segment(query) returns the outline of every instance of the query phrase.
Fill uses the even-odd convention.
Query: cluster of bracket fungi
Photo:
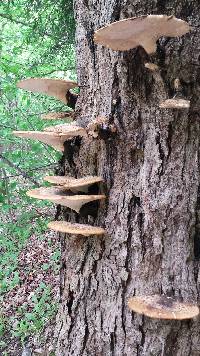
[[[173,16],[161,15],[148,15],[135,18],[130,18],[115,22],[96,31],[94,37],[95,42],[113,50],[124,51],[132,49],[138,46],[142,46],[148,55],[156,52],[156,41],[162,36],[174,37],[181,36],[190,31],[189,25],[184,21]],[[92,201],[105,199],[105,195],[100,194],[94,195],[87,194],[89,186],[95,183],[102,182],[102,178],[90,176],[78,179],[64,176],[48,176],[43,179],[55,185],[50,187],[44,187],[28,191],[29,196],[41,199],[46,199],[52,202],[66,206],[74,210],[78,213],[82,205]],[[164,295],[152,295],[150,296],[135,296],[129,299],[128,304],[129,308],[133,311],[147,316],[152,318],[165,319],[174,319],[179,320],[193,318],[199,314],[199,309],[197,305],[193,303],[184,302],[178,299]],[[14,134],[19,137],[37,139],[51,146],[60,151],[64,150],[63,142],[76,136],[84,136],[88,134],[86,129],[77,125],[75,121],[72,123],[66,123],[62,125],[50,126],[41,132],[31,131],[15,131]],[[76,97],[70,90],[78,85],[75,82],[56,79],[39,79],[38,78],[24,80],[18,83],[18,87],[23,89],[41,93],[53,96],[67,104],[72,103],[71,107],[75,107]],[[92,235],[102,235],[106,233],[103,228],[82,224],[77,224],[64,221],[53,221],[48,224],[49,228],[60,232],[87,236]],[[179,109],[188,109],[190,106],[190,101],[185,99],[182,95],[180,88],[180,82],[177,78],[174,83],[175,94],[173,98],[165,100],[160,104],[160,108]],[[53,113],[43,116],[44,119],[69,118],[74,116],[74,112],[64,112],[62,113]],[[152,71],[159,71],[158,65],[150,62],[143,63],[146,68]],[[98,137],[95,133],[92,137]],[[71,191],[71,195],[65,193]]]

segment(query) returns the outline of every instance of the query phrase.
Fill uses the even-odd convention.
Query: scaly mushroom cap
[[[52,126],[50,126],[43,129],[48,132],[53,132],[62,133],[68,135],[69,137],[80,136],[85,136],[87,133],[85,129],[81,127],[77,126],[74,124],[69,124],[65,123],[67,124],[60,124]]]
[[[81,178],[77,179],[72,177],[64,176],[47,176],[43,178],[45,179],[44,180],[49,182],[50,183],[64,186],[66,190],[67,189],[71,190],[72,192],[76,192],[81,191],[86,193],[87,191],[88,193],[88,187],[93,184],[98,183],[103,181],[104,180],[100,177],[94,176],[88,176]]]
[[[70,112],[53,112],[46,114],[42,114],[41,117],[42,119],[49,120],[66,119],[72,121],[73,121],[74,117],[74,112],[72,111]]]
[[[129,308],[135,312],[145,315],[152,318],[163,319],[171,319],[180,320],[193,318],[199,314],[199,308],[196,306],[198,305],[186,303],[179,301],[175,298],[164,296],[156,295],[151,296],[139,296],[129,299],[128,304]]]
[[[17,87],[23,89],[33,92],[44,94],[55,97],[56,98],[62,101],[63,103],[67,104],[66,94],[68,90],[78,86],[77,83],[72,81],[59,79],[58,79],[36,78],[30,78],[21,81],[17,83]]]
[[[173,99],[168,99],[161,103],[160,103],[159,107],[161,108],[178,109],[188,109],[190,106],[190,101],[188,100],[175,98]]]
[[[85,236],[96,235],[103,235],[106,233],[104,229],[99,227],[91,226],[90,225],[73,223],[62,221],[55,221],[48,223],[48,227],[53,230],[64,233],[81,235]]]
[[[90,202],[98,200],[102,200],[106,198],[105,195],[67,195],[67,194],[63,188],[64,187],[50,187],[46,188],[42,187],[41,188],[37,188],[32,190],[27,191],[27,195],[35,198],[44,200],[46,199],[56,204],[61,204],[59,205],[65,206],[71,209],[76,211],[78,213],[83,205]]]
[[[64,151],[64,147],[63,144],[68,137],[67,138],[63,136],[62,138],[60,134],[53,132],[33,131],[13,131],[13,134],[18,137],[22,138],[35,139],[40,141],[50,146],[59,151]]]
[[[189,25],[185,21],[178,19],[174,16],[160,15],[148,15],[135,18],[130,18],[123,20],[115,22],[96,31],[94,37],[94,41],[114,50],[118,50],[122,51],[129,50],[138,46],[142,46],[146,51],[146,52],[150,54],[156,52],[156,41],[162,36],[176,37],[183,35],[189,31]]]

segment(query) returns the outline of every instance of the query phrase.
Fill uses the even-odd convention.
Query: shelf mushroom
[[[66,120],[73,121],[74,117],[74,112],[72,111],[70,112],[51,112],[47,114],[42,114],[41,117],[42,119],[47,120],[57,120],[62,119]]]
[[[72,134],[72,138],[74,136],[85,136],[87,133],[85,129],[81,127],[77,126],[74,124],[67,123],[65,124],[60,124],[51,126],[44,128],[44,131],[47,132],[52,132],[63,133],[69,135],[69,138]]]
[[[145,66],[145,68],[149,69],[151,71],[158,71],[159,70],[159,66],[154,63],[148,62],[146,62],[144,66]]]
[[[87,193],[88,191],[89,186],[93,185],[93,184],[102,182],[104,180],[100,177],[96,176],[88,176],[81,178],[76,179],[76,178],[65,176],[46,176],[45,175],[44,180],[50,183],[63,186],[65,189],[70,190],[73,192],[83,192]]]
[[[53,132],[33,131],[13,131],[13,134],[18,137],[21,138],[35,139],[40,141],[41,142],[53,147],[55,149],[62,152],[63,150],[64,152],[64,147],[63,145],[65,141],[68,137],[61,137],[59,133]]]
[[[40,187],[42,188],[38,188],[31,190],[27,191],[27,196],[31,197],[44,200],[48,200],[51,202],[65,206],[79,213],[80,210],[83,205],[93,201],[102,200],[103,200],[107,197],[104,195],[67,195],[67,191],[65,194],[66,187],[64,191],[64,189],[60,187]]]
[[[156,52],[156,41],[162,36],[174,37],[181,36],[188,32],[189,32],[190,28],[187,22],[184,21],[173,16],[161,15],[146,15],[140,17],[130,18],[112,23],[96,31],[94,37],[95,42],[105,46],[114,50],[124,51],[129,50],[138,46],[142,46],[148,54]]]
[[[151,296],[136,296],[129,299],[128,304],[129,308],[133,311],[151,318],[162,319],[181,320],[193,318],[199,314],[199,309],[197,305],[179,301],[177,298],[168,297],[163,295],[153,295]]]
[[[160,103],[159,107],[161,108],[172,109],[188,109],[190,106],[190,101],[188,100],[183,99],[179,98],[171,98],[173,99],[168,99]]]
[[[72,94],[69,90],[78,86],[76,82],[68,80],[57,79],[37,78],[31,78],[27,79],[24,79],[17,83],[17,87],[29,91],[43,94],[51,96],[56,98],[66,104],[70,101],[70,95],[74,96],[76,94]]]
[[[52,229],[52,230],[64,233],[68,233],[68,234],[88,236],[95,235],[103,235],[106,233],[104,229],[100,227],[91,226],[86,224],[70,223],[71,222],[59,221],[54,221],[47,224],[48,228]]]
[[[59,151],[64,151],[64,142],[67,140],[72,138],[76,136],[83,136],[87,133],[84,129],[77,126],[73,125],[66,124],[68,129],[64,129],[66,130],[63,132],[58,131],[60,130],[53,130],[53,125],[51,128],[52,131],[13,131],[13,134],[18,137],[21,138],[35,139],[41,141],[41,142],[53,147],[55,149]]]
[[[173,98],[172,99],[168,99],[160,103],[159,107],[161,108],[176,109],[188,109],[190,106],[190,101],[183,98],[183,92],[181,84],[179,78],[176,78],[174,81],[174,88],[175,94]]]

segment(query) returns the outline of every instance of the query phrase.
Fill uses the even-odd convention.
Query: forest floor
[[[59,262],[60,258],[59,243],[59,239],[56,233],[50,230],[46,229],[46,218],[53,219],[55,212],[55,207],[37,207],[37,213],[27,225],[28,234],[23,238],[22,234],[11,229],[11,233],[4,234],[2,241],[0,268],[0,300],[1,304],[0,325],[0,354],[5,356],[38,355],[54,355],[52,341],[59,294]],[[22,237],[23,243],[18,243]]]

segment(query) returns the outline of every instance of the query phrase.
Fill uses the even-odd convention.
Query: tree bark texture
[[[82,209],[82,217],[64,208],[58,218],[105,227],[108,234],[104,237],[80,237],[61,234],[62,259],[60,308],[57,320],[56,334],[57,342],[56,355],[93,356],[195,356],[200,355],[199,319],[184,321],[153,320],[130,311],[127,306],[127,299],[135,295],[164,294],[178,297],[199,303],[200,215],[200,202],[199,149],[200,127],[199,115],[200,101],[200,65],[199,61],[200,39],[200,0],[76,0],[74,5],[77,28],[76,36],[77,44],[77,70],[80,93],[76,107],[77,119],[83,123],[104,115],[117,129],[116,134],[103,136],[96,139],[90,137],[68,141],[65,148],[65,155],[61,163],[63,174],[79,177],[90,175],[101,175],[106,183],[101,189],[107,196],[106,202],[100,204],[96,217],[87,216],[87,206]],[[173,15],[187,21],[192,27],[191,32],[180,38],[162,38],[158,41],[156,54],[149,58],[141,47],[125,52],[116,52],[93,43],[93,35],[95,30],[116,20],[146,14],[162,14]],[[173,83],[175,78],[180,78],[185,97],[191,100],[191,110],[168,110],[159,108],[159,102],[173,96]],[[152,72],[144,67],[144,63],[151,60],[159,65],[161,72]]]

